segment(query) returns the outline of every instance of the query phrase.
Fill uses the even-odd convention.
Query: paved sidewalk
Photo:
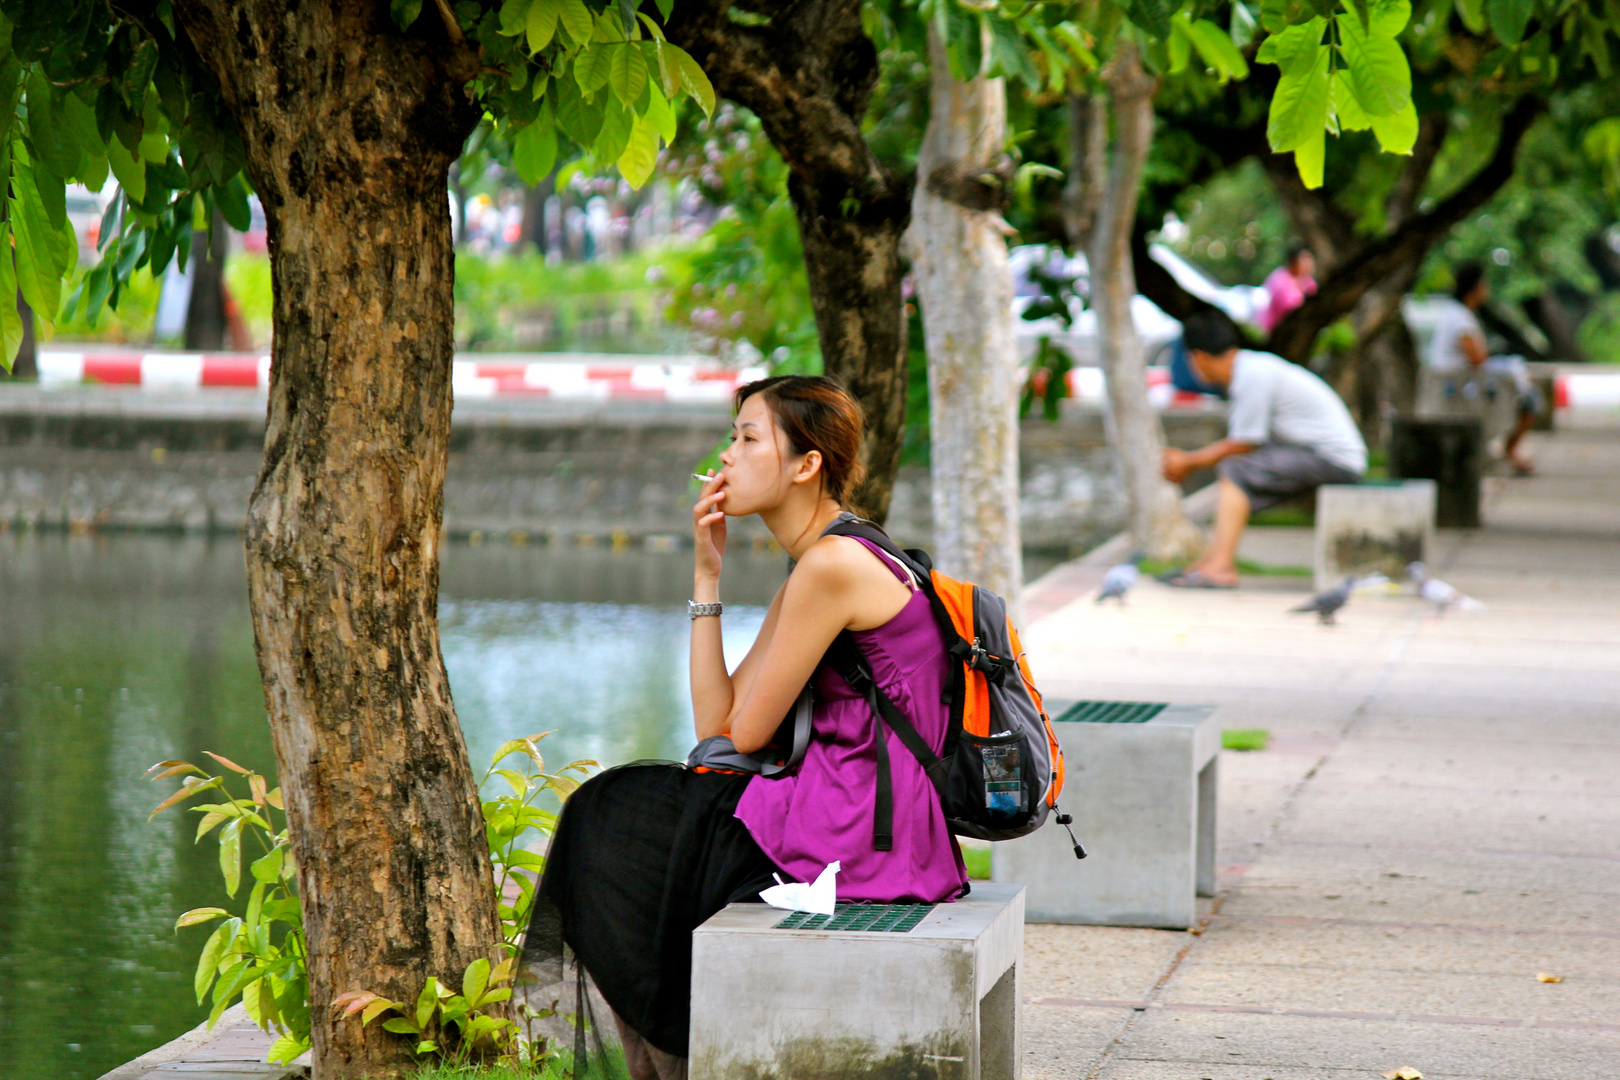
[[[1332,627],[1286,612],[1308,589],[1308,579],[1251,579],[1237,592],[1177,591],[1146,581],[1122,609],[1079,599],[1045,615],[1025,635],[1037,677],[1052,696],[1219,702],[1223,727],[1268,727],[1275,737],[1267,752],[1223,755],[1220,818],[1221,887],[1202,934],[1109,928],[1029,926],[1026,951],[1025,1076],[1028,1080],[1339,1080],[1412,1066],[1428,1078],[1612,1080],[1620,1069],[1620,657],[1620,415],[1576,417],[1532,445],[1544,474],[1531,480],[1490,480],[1485,529],[1441,534],[1434,572],[1489,605],[1483,614],[1434,616],[1416,598],[1357,597]],[[1307,530],[1257,530],[1245,551],[1266,564],[1309,564]],[[1107,836],[1082,835],[1096,849]]]

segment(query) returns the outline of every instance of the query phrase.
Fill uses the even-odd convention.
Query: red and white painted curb
[[[739,384],[765,376],[766,368],[725,369],[703,356],[680,356],[662,360],[614,354],[560,354],[549,360],[457,358],[453,363],[452,386],[460,399],[523,396],[568,400],[702,402],[726,402]],[[40,382],[48,386],[88,383],[134,385],[159,391],[217,387],[267,389],[271,360],[267,353],[162,353],[41,351],[38,355]],[[1600,370],[1560,373],[1555,382],[1555,405],[1561,408],[1620,408],[1620,367],[1609,366]],[[1168,367],[1147,368],[1150,402],[1160,410],[1197,406],[1204,397],[1172,388]],[[1101,369],[1081,366],[1068,372],[1071,396],[1084,401],[1104,401],[1107,392]]]
[[[765,368],[723,369],[705,358],[683,357],[664,362],[629,356],[601,355],[574,361],[498,361],[457,358],[452,364],[453,393],[462,399],[511,396],[612,401],[726,402],[739,384],[766,376]],[[165,390],[223,387],[268,389],[271,359],[268,354],[85,353],[42,350],[37,359],[41,384],[51,386],[88,383],[139,386],[144,389]]]

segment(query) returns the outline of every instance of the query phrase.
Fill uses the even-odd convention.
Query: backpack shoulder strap
[[[875,741],[877,780],[873,831],[874,849],[880,851],[893,850],[893,793],[891,767],[887,742],[882,727],[887,726],[920,764],[936,791],[944,798],[946,762],[934,753],[910,721],[872,677],[870,665],[859,645],[848,631],[841,631],[829,648],[825,660],[857,692],[865,696],[878,724]]]

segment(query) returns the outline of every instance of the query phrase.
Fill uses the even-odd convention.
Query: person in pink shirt
[[[1288,313],[1302,305],[1307,297],[1315,293],[1317,286],[1313,276],[1315,266],[1313,253],[1304,244],[1294,243],[1289,247],[1284,264],[1272,272],[1265,281],[1264,286],[1271,299],[1260,320],[1261,329],[1269,335]]]

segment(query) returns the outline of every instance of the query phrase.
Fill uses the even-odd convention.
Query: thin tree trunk
[[[1010,231],[1000,213],[1005,185],[980,179],[1002,168],[1006,126],[1006,92],[1002,78],[959,81],[951,73],[944,44],[929,31],[931,116],[920,148],[909,241],[926,339],[929,384],[934,555],[943,572],[972,580],[1006,597],[1015,617],[1021,614],[1022,563],[1019,512],[1019,441],[1017,360],[1013,320],[1013,290],[1005,236]]]
[[[457,986],[468,962],[501,955],[491,872],[473,780],[437,640],[438,550],[451,404],[453,258],[445,194],[448,169],[478,117],[461,89],[477,67],[441,38],[394,33],[385,6],[330,2],[289,6],[274,0],[183,0],[175,10],[216,75],[248,149],[250,176],[266,207],[275,294],[274,353],[263,466],[248,510],[247,563],[256,648],[291,827],[308,942],[315,1078],[396,1077],[414,1069],[408,1040],[330,1013],[333,995],[356,988],[413,999],[430,974]]]
[[[1105,75],[1112,103],[1115,141],[1106,191],[1099,205],[1088,254],[1091,305],[1097,311],[1102,362],[1108,387],[1112,436],[1120,459],[1134,542],[1153,558],[1168,561],[1190,560],[1202,545],[1202,537],[1181,510],[1179,489],[1162,478],[1161,463],[1165,442],[1161,421],[1148,400],[1145,359],[1130,308],[1136,289],[1131,250],[1131,238],[1139,188],[1152,139],[1154,95],[1158,81],[1143,71],[1135,43],[1121,38]]]
[[[1108,120],[1106,95],[1071,93],[1067,99],[1067,130],[1070,160],[1063,191],[1063,219],[1068,241],[1075,251],[1086,251],[1089,247],[1099,205],[1106,191],[1108,159]]]
[[[224,348],[227,329],[224,277],[224,265],[227,255],[228,239],[223,215],[215,208],[210,230],[193,232],[192,259],[189,269],[191,285],[184,330],[184,348],[191,350],[219,350]]]
[[[554,172],[540,183],[525,190],[519,242],[513,248],[513,255],[520,255],[532,247],[542,255],[547,254],[547,239],[544,210],[546,202],[556,189],[556,173]]]

